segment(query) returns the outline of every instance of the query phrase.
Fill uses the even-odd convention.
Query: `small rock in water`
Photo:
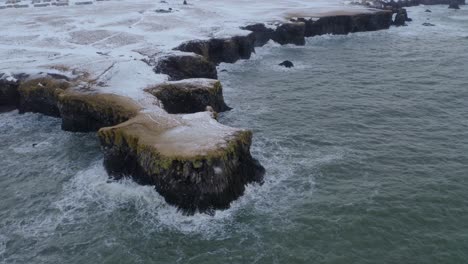
[[[32,146],[32,147],[36,147],[37,145],[37,143],[33,143]]]
[[[426,9],[425,12],[431,13],[432,11],[428,9]]]
[[[452,9],[460,9],[458,2],[459,1],[453,0],[452,0],[449,5],[449,8]]]
[[[228,70],[224,69],[222,70],[220,71],[222,72],[228,72]]]
[[[185,0],[183,2],[184,5],[187,5],[187,1]]]
[[[287,60],[279,64],[279,66],[284,66],[282,67],[290,68],[294,67],[294,65],[291,61]]]
[[[421,25],[426,26],[435,26],[435,24],[429,23],[425,22],[427,23],[424,23]]]

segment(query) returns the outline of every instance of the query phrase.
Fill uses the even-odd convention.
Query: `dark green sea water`
[[[116,181],[109,180],[102,166],[102,156],[96,136],[92,134],[76,134],[60,131],[60,120],[33,114],[20,115],[15,112],[0,114],[0,255],[0,263],[341,263],[468,263],[468,8],[458,11],[449,10],[444,6],[434,6],[431,13],[424,12],[427,7],[411,8],[409,14],[415,20],[409,26],[376,32],[311,38],[305,47],[268,45],[258,51],[252,60],[219,67],[228,71],[221,74],[226,100],[233,110],[221,115],[220,122],[232,126],[249,128],[254,131],[253,153],[267,169],[264,185],[250,185],[244,196],[233,204],[231,209],[219,212],[213,217],[205,215],[184,216],[171,207],[150,187],[139,186],[130,180]],[[295,68],[285,69],[275,65],[286,59],[293,61]],[[421,26],[426,21],[433,23],[435,27]]]

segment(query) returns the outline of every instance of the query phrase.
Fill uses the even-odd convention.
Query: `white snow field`
[[[27,1],[10,0],[0,3],[0,23],[1,27],[0,48],[0,73],[11,73],[49,71],[63,68],[88,72],[93,78],[97,78],[95,89],[108,93],[114,93],[142,100],[144,96],[142,89],[167,80],[167,76],[154,73],[151,67],[140,60],[155,54],[162,55],[173,52],[172,49],[181,43],[188,40],[237,35],[249,33],[238,28],[253,22],[267,22],[273,24],[295,16],[313,17],[336,13],[369,12],[365,8],[353,5],[347,5],[339,0],[188,0],[189,5],[183,5],[181,0],[121,0],[99,1],[33,0]]]

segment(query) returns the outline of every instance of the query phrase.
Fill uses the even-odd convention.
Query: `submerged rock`
[[[279,64],[279,66],[284,66],[282,67],[290,68],[294,67],[294,65],[291,61],[287,60]]]
[[[429,13],[433,12],[431,10],[427,9],[426,8],[425,12]]]
[[[199,55],[193,55],[190,54],[186,55],[171,55],[160,58],[156,65],[154,69],[155,72],[169,75],[170,79],[174,81],[178,80],[194,78],[200,78],[217,79],[217,75],[216,66],[203,57]]]
[[[213,63],[218,64],[222,62],[229,63],[233,63],[241,59],[249,59],[254,51],[255,37],[253,33],[245,36],[236,36],[229,38],[215,38],[207,40],[199,40],[189,41],[182,44],[174,49],[186,52],[192,52],[202,56]]]
[[[427,23],[424,23],[421,25],[426,26],[435,26],[435,24],[429,23],[425,22]]]
[[[221,112],[231,109],[225,104],[223,96],[222,87],[220,82],[216,80],[206,79],[188,79],[180,81],[165,83],[145,90],[158,98],[162,103],[163,108],[169,113],[175,114],[184,113],[192,113],[205,111],[209,105],[215,112]]]
[[[154,186],[167,202],[176,206],[188,214],[193,214],[197,212],[212,213],[214,209],[223,209],[228,208],[231,202],[243,194],[246,184],[256,181],[261,181],[265,170],[251,155],[249,150],[251,142],[252,133],[249,131],[230,128],[217,123],[207,111],[195,114],[185,115],[177,119],[163,115],[157,115],[153,113],[143,113],[126,122],[116,126],[101,129],[98,133],[105,155],[105,167],[110,174],[116,176],[130,175],[140,183]]]

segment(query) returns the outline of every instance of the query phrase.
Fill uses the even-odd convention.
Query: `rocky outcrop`
[[[231,202],[243,194],[246,183],[263,180],[264,168],[252,158],[249,150],[252,136],[250,131],[229,128],[221,125],[211,118],[206,111],[198,114],[186,115],[178,120],[162,115],[151,113],[141,114],[126,122],[116,126],[101,129],[98,133],[105,155],[105,166],[110,174],[115,176],[130,175],[139,183],[153,185],[167,202],[176,206],[188,214],[192,214],[196,212],[213,213],[213,209],[223,209],[228,208]]]
[[[393,23],[393,25],[398,26],[405,26],[407,21],[409,20],[406,9],[400,8],[396,13]]]
[[[244,36],[236,36],[229,38],[215,38],[207,40],[199,40],[189,41],[178,46],[176,50],[187,52],[192,52],[202,56],[213,63],[218,64],[222,62],[229,63],[233,63],[241,59],[249,59],[254,51],[255,37],[254,33]]]
[[[254,24],[243,27],[241,29],[252,31],[254,38],[254,46],[256,47],[260,47],[265,45],[272,37],[275,31],[271,28],[267,28],[264,24],[260,23],[256,23],[258,24]]]
[[[18,108],[19,104],[19,94],[18,90],[19,82],[15,80],[16,81],[11,81],[4,79],[0,79],[0,113],[5,111],[9,111]]]
[[[169,113],[173,114],[203,112],[209,105],[215,112],[222,112],[230,109],[224,102],[222,87],[221,83],[219,81],[210,79],[188,79],[183,81],[169,82],[146,89],[146,91],[157,97],[161,102],[164,109]]]
[[[113,126],[124,122],[137,115],[141,108],[140,106],[127,97],[111,94],[89,93],[80,93],[73,91],[67,91],[59,95],[57,104],[62,120],[62,129],[67,131],[80,132],[89,132],[98,131],[101,127]]]
[[[272,36],[272,40],[282,45],[288,44],[301,45],[305,45],[305,23],[301,22],[296,22],[294,23],[286,23],[281,25],[277,27]]]
[[[358,32],[375,31],[389,28],[392,22],[392,13],[389,11],[377,11],[379,12],[350,15],[342,15],[322,17],[317,20],[304,20],[306,27],[305,32],[305,36],[308,37],[327,34],[342,35]]]
[[[216,65],[206,59],[202,56],[198,55],[186,54],[178,54],[176,55],[171,55],[165,56],[159,59],[156,64],[154,71],[157,73],[167,74],[172,81],[194,78],[202,78],[217,79]]]
[[[379,5],[379,7],[382,7],[386,9],[394,10],[394,11],[400,8],[407,7],[422,5],[448,5],[453,1],[451,0],[409,0],[397,1],[391,0],[393,1],[386,2],[382,1],[378,1]],[[452,0],[456,3],[460,5],[465,5],[466,1],[467,0]]]
[[[42,78],[34,79],[26,81],[20,84],[18,89],[20,97],[19,108],[20,113],[30,112],[34,112],[56,117],[60,117],[60,112],[58,106],[59,95],[61,94],[70,87],[70,82],[44,77]]]

